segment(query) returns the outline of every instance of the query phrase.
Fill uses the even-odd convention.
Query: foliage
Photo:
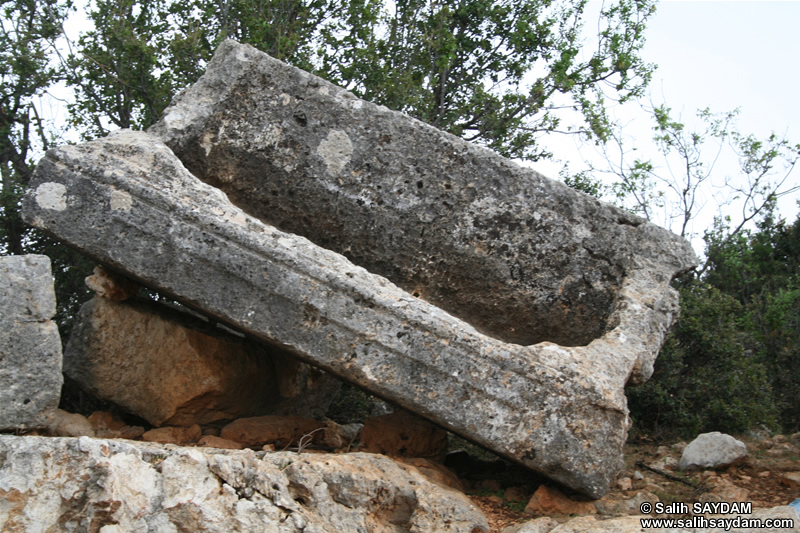
[[[142,2],[134,0],[96,0],[95,9],[89,14],[95,28],[82,35],[77,44],[77,52],[69,55],[65,62],[68,68],[67,82],[75,89],[76,99],[69,104],[72,125],[82,129],[85,139],[105,135],[111,127],[141,129],[155,122],[171,97],[175,87],[173,76],[161,56],[162,39],[158,36],[169,29],[161,14],[166,7],[161,0]]]
[[[606,93],[621,101],[641,95],[653,68],[640,58],[646,20],[654,11],[654,0],[619,0],[601,9],[597,41],[592,50],[583,45],[581,32],[587,0],[485,1],[402,0],[394,2],[375,0],[227,0],[221,4],[204,0],[99,0],[91,14],[96,29],[83,35],[69,61],[70,82],[78,91],[71,109],[74,120],[87,137],[102,135],[111,127],[146,128],[155,121],[174,93],[197,79],[219,43],[227,37],[249,44],[291,64],[309,70],[372,101],[406,113],[456,135],[486,145],[506,156],[534,159],[549,155],[536,144],[543,133],[562,131],[561,116],[566,108],[581,115],[583,125],[573,131],[601,140],[607,138]]]
[[[76,89],[76,99],[69,105],[74,126],[82,130],[85,139],[105,135],[110,128],[146,129],[158,119],[174,94],[197,80],[220,42],[228,37],[251,44],[278,58],[307,69],[311,69],[312,43],[327,20],[341,12],[340,2],[321,0],[302,1],[298,0],[227,0],[222,3],[205,0],[98,0],[89,15],[94,23],[94,29],[82,35],[66,62],[69,68],[68,82]]]
[[[360,389],[345,383],[329,407],[326,417],[340,424],[360,423],[369,416],[373,399],[372,396]]]
[[[621,0],[603,8],[598,23],[597,45],[594,51],[583,45],[581,31],[585,18],[586,0],[553,1],[469,0],[446,2],[435,0],[401,0],[381,7],[380,2],[366,2],[348,15],[357,17],[356,31],[325,35],[330,46],[322,51],[322,73],[334,82],[347,87],[361,97],[406,113],[468,140],[481,143],[506,156],[534,160],[549,155],[536,144],[541,133],[562,131],[561,110],[572,109],[583,117],[583,126],[571,132],[602,140],[607,136],[608,122],[605,110],[605,91],[621,101],[640,95],[650,78],[652,67],[639,57],[647,18],[655,11],[654,1]]]
[[[746,321],[742,319],[742,306],[733,298],[703,282],[692,279],[680,288],[682,314],[669,336],[656,363],[653,378],[643,386],[628,390],[630,408],[636,431],[667,436],[694,437],[700,432],[721,431],[740,433],[758,425],[776,428],[776,412],[765,368],[745,349]]]
[[[674,115],[669,107],[663,105],[646,109],[653,123],[653,146],[663,159],[661,164],[635,156],[636,146],[630,148],[620,128],[611,129],[608,141],[600,147],[602,162],[600,166],[588,162],[590,168],[578,175],[609,175],[614,182],[607,189],[616,203],[685,237],[693,237],[692,224],[709,204],[720,212],[724,209],[734,214],[723,236],[732,238],[768,211],[778,198],[797,192],[800,187],[789,179],[800,156],[800,146],[772,133],[764,139],[737,131],[736,120],[739,110],[715,114],[707,108],[697,112],[701,127],[692,131]],[[738,174],[728,177],[717,167],[723,153],[738,161]]]
[[[43,150],[48,149],[54,133],[50,131],[37,106],[38,98],[66,76],[62,66],[52,60],[55,42],[61,31],[61,24],[69,9],[69,3],[59,3],[55,0],[15,0],[2,2],[2,32],[0,36],[0,174],[3,178],[0,193],[0,255],[45,254],[51,258],[55,279],[58,308],[56,319],[60,327],[63,339],[67,338],[72,319],[87,295],[83,280],[90,270],[89,263],[75,252],[61,245],[53,239],[24,225],[20,216],[20,200],[34,170],[33,159]]]
[[[800,216],[792,225],[776,219],[770,207],[754,230],[741,230],[733,236],[721,221],[706,233],[707,270],[684,281],[680,290],[682,312],[657,361],[653,378],[641,388],[629,390],[630,406],[638,430],[666,434],[673,431],[688,437],[700,431],[712,430],[738,432],[761,426],[792,432],[800,430]]]
[[[67,6],[61,5],[55,0],[41,2],[33,0],[2,0],[2,23],[0,27],[0,173],[2,177],[2,189],[0,195],[0,254],[23,254],[27,231],[19,217],[19,199],[32,174],[31,155],[39,142],[39,148],[47,148],[49,139],[36,105],[36,98],[40,96],[52,85],[60,80],[62,74],[57,66],[52,66],[50,60],[53,43],[59,34],[61,21],[66,14]]]
[[[800,315],[800,217],[792,225],[776,219],[770,209],[759,224],[757,231],[742,231],[732,238],[721,237],[725,228],[719,224],[707,237],[707,253],[710,265],[705,275],[707,280],[741,303],[747,314],[751,327],[749,346],[767,370],[774,392],[774,398],[780,412],[780,421],[786,430],[800,430]]]

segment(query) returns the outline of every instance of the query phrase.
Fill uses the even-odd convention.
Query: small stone
[[[82,436],[95,437],[96,433],[89,420],[83,415],[76,413],[69,413],[61,409],[57,409],[50,424],[48,426],[48,431],[52,436],[69,437],[80,437]]]
[[[203,435],[198,441],[198,445],[201,447],[208,447],[222,449],[243,449],[242,445],[236,442],[213,435]]]
[[[793,489],[800,489],[800,472],[786,472],[781,474],[779,480],[782,485],[789,487]]]
[[[594,502],[597,509],[600,514],[609,516],[637,514],[641,514],[641,504],[645,502],[654,503],[660,500],[654,493],[646,491],[637,491],[632,497],[625,497],[619,494],[609,494],[604,498]]]
[[[315,420],[298,417],[266,415],[265,416],[240,418],[223,427],[220,433],[220,437],[237,442],[246,447],[260,448],[265,444],[274,444],[283,448],[298,444],[301,438],[308,435],[313,440],[319,442],[324,440],[324,431],[316,431],[327,426],[323,423]]]
[[[712,490],[701,495],[699,498],[700,503],[715,502],[747,502],[749,494],[747,490],[736,485],[729,480],[720,478],[716,481]]]
[[[536,491],[531,498],[524,510],[525,514],[538,515],[553,514],[576,515],[596,514],[597,510],[594,504],[590,502],[576,501],[569,498],[564,495],[558,490],[542,485]]]
[[[145,431],[143,427],[139,426],[125,426],[119,430],[116,438],[128,439],[132,440],[141,437]]]
[[[127,425],[120,418],[109,412],[103,411],[94,411],[88,418],[88,420],[94,429],[98,437],[114,438],[118,431]]]
[[[491,495],[487,497],[488,500],[498,505],[502,505],[504,501],[502,497],[495,495]]]
[[[741,464],[746,461],[748,455],[746,445],[742,442],[728,435],[717,432],[712,432],[700,435],[684,449],[680,462],[680,470],[687,470],[717,468],[724,468],[735,465]]]
[[[156,428],[145,432],[142,436],[142,440],[149,442],[155,442],[164,444],[168,443],[175,444],[186,444],[195,442],[202,436],[202,432],[200,426],[196,424],[190,427],[168,427]]]
[[[652,462],[648,465],[651,468],[658,470],[673,470],[677,469],[679,465],[679,461],[675,458],[671,456],[667,455],[662,457],[656,461]]]
[[[406,411],[400,410],[390,414],[366,419],[361,435],[361,441],[368,451],[394,456],[417,457],[427,457],[443,459],[447,449],[447,433],[440,428]]]
[[[537,518],[531,521],[506,527],[501,533],[548,533],[559,526],[559,522],[552,518],[547,516]]]
[[[121,301],[126,300],[136,295],[140,287],[139,284],[125,277],[115,273],[103,267],[99,266],[94,269],[93,274],[85,279],[86,286],[99,296],[112,301]]]
[[[679,453],[682,453],[685,448],[686,448],[687,444],[686,442],[680,441],[681,442],[674,443],[671,447],[672,450]]]
[[[617,480],[617,487],[619,490],[626,491],[631,490],[633,485],[632,481],[630,477],[624,477]]]
[[[325,444],[335,449],[343,448],[351,446],[359,437],[364,424],[353,423],[353,424],[341,425],[331,420],[327,420],[324,439]]]
[[[451,488],[464,493],[465,488],[458,476],[442,464],[423,458],[396,458],[397,461],[415,468],[431,482],[442,487]]]
[[[635,470],[633,474],[633,478],[638,481],[644,480],[645,478],[644,474],[642,474],[642,472],[638,470]]]

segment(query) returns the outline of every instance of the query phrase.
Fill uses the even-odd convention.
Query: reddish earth
[[[626,492],[615,487],[605,499],[632,498],[638,491],[647,490],[656,495],[663,503],[682,502],[691,505],[705,495],[715,491],[714,481],[727,480],[737,487],[747,491],[746,502],[752,502],[754,508],[766,508],[789,504],[800,497],[800,484],[793,484],[782,475],[791,472],[800,472],[800,446],[800,433],[790,437],[779,436],[760,440],[738,437],[748,445],[749,457],[745,464],[712,473],[696,472],[687,474],[666,465],[671,461],[667,457],[676,461],[680,460],[680,444],[670,444],[641,441],[629,443],[626,447],[626,469],[622,477],[630,477],[633,485]],[[505,497],[505,490],[490,482],[483,481],[484,490],[476,487],[468,493],[472,500],[484,513],[489,521],[492,533],[498,533],[510,525],[528,521],[539,516],[524,513],[525,502],[512,501]],[[696,487],[666,477],[643,467],[636,463],[665,465],[659,469],[665,474],[683,479]],[[646,479],[635,480],[633,474],[638,470]],[[566,493],[578,501],[582,498],[563,489]],[[566,521],[570,516],[553,516],[560,521]],[[526,490],[535,490],[535,486],[529,485]],[[730,501],[721,496],[720,501]]]

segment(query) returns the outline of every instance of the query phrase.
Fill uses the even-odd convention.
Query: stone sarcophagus
[[[593,497],[602,497],[620,468],[629,420],[623,386],[648,379],[665,334],[677,314],[677,296],[668,283],[696,262],[689,244],[673,234],[416,120],[358,99],[342,89],[230,40],[221,46],[203,78],[177,98],[149,133],[121,131],[91,143],[54,149],[42,160],[24,201],[23,216],[30,223],[85,251],[101,262],[204,313],[291,353],[517,462]]]

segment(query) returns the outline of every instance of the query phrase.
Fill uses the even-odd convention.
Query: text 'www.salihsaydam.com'
[[[717,528],[727,531],[736,528],[761,528],[766,529],[793,528],[795,520],[789,518],[755,518],[739,516],[732,517],[704,516],[705,514],[720,515],[739,515],[752,513],[752,502],[712,502],[687,504],[680,502],[665,504],[661,502],[651,503],[645,502],[640,505],[640,510],[643,514],[668,515],[683,515],[694,514],[694,516],[677,518],[664,517],[640,519],[642,529],[661,528],[669,529],[692,528]]]

